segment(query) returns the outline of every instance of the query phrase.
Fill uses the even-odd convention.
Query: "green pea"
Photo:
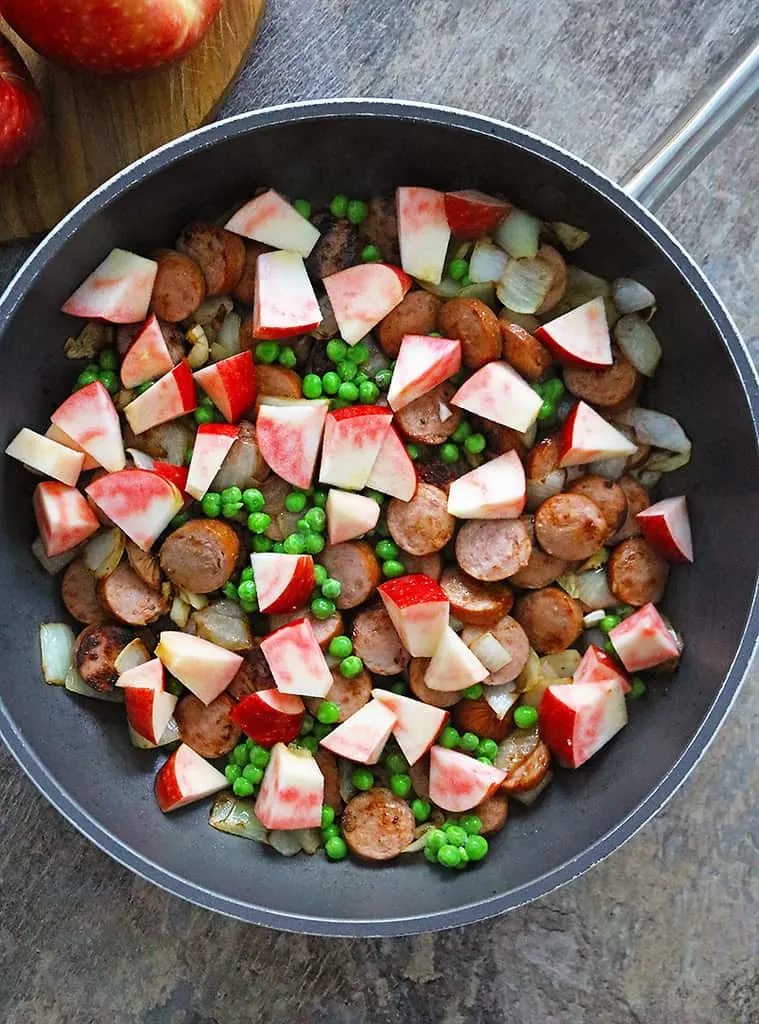
[[[301,747],[307,750],[313,755],[317,754],[319,747],[319,743],[315,736],[308,735],[298,740],[298,742]]]
[[[202,395],[198,401],[198,405],[212,410],[216,407],[211,397],[207,395]]]
[[[465,752],[472,753],[476,750],[479,744],[479,737],[475,734],[471,732],[466,732],[460,736],[458,745],[461,750]]]
[[[623,619],[625,619],[634,613],[637,609],[630,605],[625,604],[617,607],[617,614]]]
[[[347,854],[347,847],[345,842],[341,836],[332,836],[325,844],[325,852],[328,858],[335,861],[341,860],[345,858]]]
[[[556,403],[565,394],[565,387],[563,381],[559,378],[553,378],[545,382],[543,389],[543,395],[546,400]]]
[[[467,437],[464,442],[464,449],[471,454],[478,454],[485,450],[486,444],[486,440],[483,434],[479,433],[475,433]]]
[[[326,844],[331,838],[340,836],[340,827],[336,824],[333,823],[322,827],[321,831],[322,841]]]
[[[211,518],[218,517],[221,511],[222,502],[221,495],[215,492],[207,492],[201,502],[201,507],[204,514]]]
[[[120,383],[117,374],[112,370],[101,370],[98,375],[98,378],[102,384],[111,395],[116,394],[120,389]]]
[[[326,504],[327,498],[326,492],[318,490],[313,491],[312,499],[313,505],[318,508],[324,508]]]
[[[193,454],[193,449],[192,445],[185,450],[184,460],[185,464],[189,466],[191,462]]]
[[[335,612],[336,608],[333,601],[323,598],[315,598],[311,603],[311,612],[318,620],[325,620],[331,617]]]
[[[368,215],[368,206],[363,200],[352,200],[348,203],[347,212],[348,220],[355,225],[359,225],[365,220]]]
[[[412,443],[407,443],[405,446],[407,452],[410,458],[414,461],[418,460],[420,456],[420,451],[418,447]]]
[[[334,808],[329,805],[324,805],[322,808],[321,823],[321,828],[327,828],[333,824],[335,819],[335,813]]]
[[[316,721],[314,725],[313,734],[314,738],[319,741],[323,739],[330,734],[332,730],[332,726],[328,724]]]
[[[608,655],[616,659],[618,658],[616,650],[611,639],[607,637],[606,641],[604,643],[604,649]]]
[[[297,360],[294,350],[289,345],[281,348],[278,357],[279,364],[288,369],[292,369],[296,366]]]
[[[477,815],[471,814],[466,814],[461,816],[459,824],[467,835],[475,835],[480,833],[482,829],[482,821]]]
[[[399,558],[400,550],[396,544],[391,540],[387,539],[383,539],[376,544],[375,551],[377,555],[381,560],[395,559]]]
[[[175,529],[189,521],[190,517],[188,513],[183,511],[174,516],[169,524],[171,528]]]
[[[390,690],[399,695],[407,695],[409,691],[408,685],[404,681],[400,680],[390,685]]]
[[[298,520],[296,524],[297,531],[305,536],[313,532],[311,527],[304,515],[303,517]]]
[[[244,779],[254,785],[259,785],[263,778],[263,770],[259,767],[249,764],[243,769],[242,775]]]
[[[328,395],[336,395],[342,382],[339,374],[334,371],[327,371],[322,378],[322,385],[324,393]]]
[[[445,748],[452,749],[457,746],[460,738],[457,730],[451,726],[446,726],[442,731],[438,741],[439,745]]]
[[[347,404],[355,402],[359,396],[359,388],[352,382],[345,382],[338,388],[338,395],[341,400]]]
[[[292,492],[286,496],[284,501],[285,507],[289,512],[296,513],[300,513],[306,507],[306,497],[302,493]]]
[[[231,785],[240,777],[242,770],[240,766],[234,763],[226,764],[224,771],[225,776]]]
[[[346,216],[348,209],[349,202],[347,196],[343,194],[336,194],[333,198],[330,204],[330,211],[335,218],[342,218]]]
[[[494,760],[498,752],[498,744],[493,739],[485,738],[480,741],[476,750],[476,755],[486,757],[491,760]]]
[[[385,501],[385,495],[378,491],[373,489],[369,489],[364,492],[365,496],[370,498],[379,504],[383,505]]]
[[[390,789],[393,794],[401,798],[407,797],[411,791],[412,786],[410,777],[406,774],[393,774],[390,778]]]
[[[88,386],[98,380],[98,370],[88,370],[84,369],[77,377],[75,383],[75,390]]]
[[[464,846],[468,834],[464,828],[457,824],[452,823],[444,825],[444,831],[446,834],[447,842],[456,846]]]
[[[461,278],[460,283],[462,287],[468,287],[474,283],[468,273]]]
[[[384,562],[382,566],[382,573],[387,578],[396,578],[405,574],[406,570],[405,565],[399,560],[391,559]]]
[[[405,757],[399,752],[392,752],[387,757],[385,762],[388,769],[392,774],[401,775],[406,773],[409,766]]]
[[[524,705],[516,708],[514,712],[514,724],[519,728],[528,729],[533,727],[538,722],[538,711],[534,708],[528,705]]]
[[[284,552],[291,555],[299,555],[305,553],[305,539],[303,535],[299,533],[294,533],[287,536],[283,542]]]
[[[456,866],[457,870],[464,870],[469,862],[469,858],[464,847],[459,847],[460,859],[459,864]]]
[[[638,699],[644,695],[647,688],[645,682],[638,676],[633,676],[630,681],[630,689],[628,696],[632,699]]]
[[[309,373],[304,376],[302,385],[303,395],[309,399],[316,399],[322,396],[323,391],[321,378],[317,374]]]
[[[333,657],[343,659],[348,657],[352,654],[353,648],[351,638],[345,635],[341,635],[332,639],[328,647],[329,654]]]
[[[467,699],[474,700],[479,699],[483,693],[483,686],[480,684],[474,684],[462,691],[462,696]]]
[[[373,404],[377,399],[379,395],[379,389],[376,384],[367,380],[360,383],[358,390],[358,396],[361,403],[367,405]]]
[[[343,382],[352,382],[358,373],[358,369],[355,363],[348,360],[348,359],[344,359],[337,364],[337,371],[340,377]]]
[[[247,521],[248,529],[255,534],[262,534],[268,529],[271,523],[271,518],[267,513],[261,512],[253,512],[248,517]]]
[[[221,514],[225,518],[233,518],[242,510],[243,506],[242,502],[239,502],[231,504],[222,504]]]
[[[154,381],[147,381],[137,386],[136,390],[138,395],[142,394],[146,391],[153,385]]]
[[[354,787],[361,791],[366,791],[372,788],[374,784],[374,777],[371,771],[366,768],[356,768],[352,774],[351,781]]]
[[[314,564],[314,575],[316,586],[321,587],[325,581],[329,578],[326,568],[320,564]]]
[[[326,349],[327,358],[331,361],[337,364],[345,360],[348,351],[348,347],[346,343],[340,339],[335,338],[327,342]]]
[[[494,763],[493,760],[485,756],[477,756],[476,760],[493,768]]]
[[[263,494],[258,488],[246,488],[242,494],[242,499],[246,509],[250,512],[258,512],[262,511],[265,505],[265,499]]]
[[[325,725],[331,725],[337,723],[339,718],[340,712],[339,706],[335,702],[325,700],[321,702],[317,710],[316,716],[318,721]]]
[[[374,379],[376,384],[380,390],[386,390],[389,388],[392,378],[392,371],[386,368],[378,371],[375,375]]]
[[[238,597],[237,588],[232,581],[227,581],[224,585],[222,589],[225,596],[234,601],[238,601]]]
[[[247,614],[252,614],[258,611],[258,606],[257,602],[252,602],[248,601],[240,600],[240,606],[243,612]]]
[[[366,362],[369,357],[369,349],[364,343],[360,342],[348,348],[345,359],[359,366]]]
[[[310,219],[311,213],[311,206],[308,200],[300,198],[293,201],[293,206],[298,213],[305,219]]]
[[[437,857],[438,861],[442,866],[450,868],[456,868],[459,864],[461,860],[461,853],[457,846],[447,843],[439,849],[437,853]]]
[[[471,425],[466,420],[462,420],[459,425],[451,436],[451,440],[456,443],[461,444],[471,435],[472,431]]]
[[[423,823],[429,819],[431,812],[431,805],[428,801],[420,799],[414,799],[411,804],[411,808],[415,818],[418,823]]]
[[[325,528],[326,524],[326,514],[322,508],[315,507],[311,509],[306,513],[305,518],[306,522],[310,528],[318,532],[322,532]]]
[[[256,346],[255,353],[255,357],[256,361],[266,364],[271,364],[275,362],[279,355],[279,345],[273,341],[265,341],[260,343]]]
[[[249,758],[250,764],[260,769],[265,769],[269,763],[271,755],[269,751],[262,747],[255,745],[251,751]]]
[[[460,454],[458,447],[455,445],[450,443],[446,443],[440,446],[439,453],[443,462],[451,464],[456,462],[459,460]]]
[[[455,281],[460,281],[468,274],[469,268],[469,264],[467,260],[463,259],[455,259],[450,262],[448,269],[448,275]]]
[[[486,838],[480,835],[469,835],[466,840],[464,848],[470,861],[475,862],[483,859],[488,851],[488,842]]]
[[[340,581],[329,577],[321,587],[323,597],[331,600],[335,600],[340,597],[342,590],[342,586]]]
[[[314,718],[310,714],[305,714],[300,730],[299,736],[305,736],[312,732],[314,728],[315,722]]]
[[[317,533],[311,533],[305,536],[305,552],[312,555],[318,555],[323,551],[326,544],[324,537]]]
[[[238,587],[238,596],[242,602],[253,602],[257,600],[257,590],[255,582],[246,580],[240,583]]]
[[[340,662],[340,671],[344,678],[351,679],[359,675],[363,668],[363,663],[361,659],[355,655],[349,655]]]
[[[114,349],[110,348],[106,348],[101,350],[98,356],[98,363],[101,370],[114,371],[118,368],[118,356]]]
[[[381,260],[381,255],[377,245],[369,244],[362,249],[361,258],[363,262],[377,262]]]
[[[428,832],[426,838],[425,847],[435,854],[446,844],[447,840],[446,834],[440,829],[435,828]]]
[[[242,492],[239,487],[235,486],[222,489],[221,496],[221,500],[223,504],[242,503]]]
[[[207,408],[202,406],[198,406],[193,413],[194,418],[199,425],[208,424],[213,422],[214,416],[213,410]]]
[[[248,751],[245,743],[242,743],[235,746],[230,755],[230,762],[236,764],[243,768],[248,762]]]
[[[608,635],[610,631],[620,624],[621,620],[620,616],[613,614],[608,614],[598,623],[598,628],[603,634]]]
[[[253,551],[257,553],[267,553],[271,552],[274,542],[269,538],[263,535],[253,535],[251,542]]]

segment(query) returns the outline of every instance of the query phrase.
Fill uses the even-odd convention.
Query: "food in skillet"
[[[672,564],[693,561],[685,497],[651,501],[659,477],[688,463],[691,445],[676,420],[640,405],[642,388],[663,355],[652,328],[655,296],[632,279],[607,282],[565,260],[588,236],[567,224],[545,224],[497,196],[402,187],[393,199],[334,200],[313,217],[308,203],[264,190],[220,224],[192,223],[169,248],[144,256],[114,249],[66,302],[63,310],[87,321],[65,353],[83,362],[72,393],[53,413],[45,436],[23,428],[6,451],[47,478],[35,487],[36,555],[49,572],[61,572],[63,604],[83,628],[77,638],[64,623],[41,626],[44,676],[76,693],[123,702],[134,746],[171,750],[154,780],[158,805],[164,813],[217,793],[210,824],[280,850],[382,860],[419,850],[434,864],[458,869],[487,855],[489,837],[504,828],[511,799],[529,807],[550,784],[552,763],[578,770],[627,724],[627,701],[643,696],[650,679],[677,668],[683,641],[659,610]]]

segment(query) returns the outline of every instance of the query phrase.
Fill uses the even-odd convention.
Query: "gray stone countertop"
[[[233,1021],[290,1024],[302,1020],[401,1022],[539,1021],[543,1024],[713,1024],[758,1024],[759,1015],[759,680],[755,666],[725,726],[693,775],[664,811],[621,851],[569,887],[505,917],[462,930],[395,940],[324,940],[284,935],[235,923],[189,905],[133,876],[90,845],[41,797],[4,751],[0,753],[0,1020],[5,1024],[223,1024]],[[257,44],[220,115],[307,97],[370,95],[427,100],[505,118],[558,142],[613,175],[620,175],[718,65],[759,26],[755,0],[660,0],[656,4],[617,0],[313,0],[271,0]],[[756,108],[662,209],[660,217],[706,269],[754,350],[759,355],[759,158]],[[0,250],[0,286],[28,249]]]

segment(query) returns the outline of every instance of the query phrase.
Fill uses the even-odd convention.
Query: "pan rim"
[[[110,204],[124,189],[136,187],[145,178],[196,151],[231,137],[282,123],[350,117],[381,117],[397,121],[420,121],[471,133],[487,134],[508,145],[518,147],[571,173],[643,230],[671,262],[709,315],[731,360],[751,416],[755,443],[759,448],[759,376],[743,340],[722,301],[695,261],[658,219],[606,175],[562,147],[510,123],[451,107],[413,101],[378,98],[336,98],[293,102],[241,113],[205,126],[169,142],[124,168],[75,206],[31,252],[0,297],[0,342],[15,310],[45,260],[59,251],[87,217]],[[512,910],[552,891],[580,876],[627,842],[672,798],[706,752],[737,697],[759,641],[759,602],[756,582],[734,658],[699,728],[666,774],[627,816],[575,857],[517,888],[439,912],[380,919],[317,917],[278,911],[216,893],[173,873],[116,837],[71,797],[60,781],[48,777],[32,746],[20,732],[0,696],[0,735],[25,773],[57,810],[98,848],[146,880],[197,905],[243,921],[288,931],[328,936],[390,937],[462,926]]]

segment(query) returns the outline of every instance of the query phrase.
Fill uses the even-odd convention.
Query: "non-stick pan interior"
[[[688,491],[697,553],[695,567],[674,571],[664,608],[687,641],[682,667],[672,682],[653,685],[647,698],[631,705],[631,724],[581,772],[557,771],[555,783],[531,812],[517,808],[483,864],[462,874],[432,870],[424,860],[374,867],[302,856],[287,860],[251,842],[223,835],[208,828],[206,804],[164,817],[155,807],[151,777],[164,756],[135,750],[129,743],[120,708],[73,697],[40,681],[37,624],[65,617],[55,583],[43,574],[28,550],[34,531],[30,500],[34,478],[9,460],[0,460],[0,592],[1,694],[8,720],[1,724],[13,749],[47,794],[99,844],[153,880],[214,909],[285,928],[340,933],[384,934],[458,924],[520,903],[583,870],[627,836],[671,793],[710,736],[733,693],[749,652],[745,644],[728,684],[723,689],[750,613],[758,558],[759,470],[754,422],[745,388],[757,398],[748,362],[736,343],[731,357],[714,322],[731,331],[713,296],[702,302],[693,289],[699,275],[667,237],[645,216],[640,227],[632,204],[581,163],[515,131],[460,114],[368,105],[304,109],[297,115],[270,113],[215,126],[191,147],[185,142],[129,172],[118,189],[111,186],[55,234],[4,301],[0,322],[11,313],[0,342],[0,441],[4,444],[22,424],[44,429],[53,407],[70,389],[75,370],[62,355],[62,342],[76,325],[57,311],[62,301],[113,245],[144,252],[171,242],[186,221],[217,214],[264,183],[319,205],[337,191],[364,197],[407,184],[500,191],[543,216],[587,227],[593,237],[576,262],[608,278],[623,274],[645,281],[659,299],[655,325],[665,356],[647,402],[680,418],[694,444],[693,462],[664,485],[667,495]]]

